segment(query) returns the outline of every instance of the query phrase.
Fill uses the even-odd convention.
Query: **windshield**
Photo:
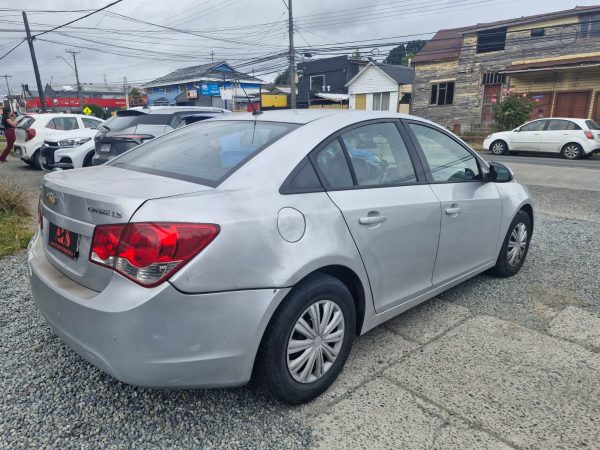
[[[155,139],[135,148],[112,161],[110,165],[152,174],[185,180],[215,187],[223,181],[257,153],[287,133],[298,127],[298,125],[285,123],[248,121],[207,121],[189,126]]]
[[[592,130],[600,130],[600,125],[598,125],[595,121],[591,120],[586,120],[586,124],[589,129]]]
[[[171,118],[171,114],[156,114],[138,113],[140,114],[117,115],[110,118],[100,126],[107,128],[112,131],[116,131],[121,130],[141,124],[156,125],[169,125]]]

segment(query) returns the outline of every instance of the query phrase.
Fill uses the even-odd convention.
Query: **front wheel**
[[[501,140],[497,140],[492,143],[490,147],[490,152],[496,155],[502,155],[507,153],[508,152],[508,148],[507,144],[503,141]]]
[[[498,275],[504,277],[509,277],[515,275],[520,269],[524,262],[528,252],[532,231],[532,224],[531,219],[527,213],[523,211],[519,211],[511,223],[503,244],[495,266],[492,271]]]
[[[267,329],[258,355],[257,366],[259,379],[278,400],[290,404],[299,404],[307,402],[315,398],[327,389],[335,380],[341,371],[350,353],[356,325],[356,314],[352,296],[345,284],[336,278],[325,274],[317,274],[302,282],[294,288],[273,316]]]

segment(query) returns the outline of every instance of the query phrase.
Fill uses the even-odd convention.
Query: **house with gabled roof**
[[[260,88],[267,82],[245,73],[239,72],[226,62],[222,61],[178,69],[166,75],[141,85],[148,94],[148,103],[155,106],[166,105],[208,106],[237,110],[247,110],[248,106],[247,94],[252,102],[260,102]]]
[[[501,21],[439,31],[411,61],[415,68],[415,80],[413,84],[413,114],[435,121],[457,132],[469,131],[477,128],[493,126],[493,106],[511,93],[527,96],[534,104],[532,118],[551,117],[571,117],[600,119],[600,5],[596,5]]]

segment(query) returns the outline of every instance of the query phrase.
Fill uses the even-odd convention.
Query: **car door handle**
[[[378,216],[373,216],[363,217],[359,218],[359,223],[363,225],[369,225],[382,223],[386,220],[385,216],[376,215]]]
[[[462,212],[462,208],[458,207],[451,207],[445,209],[445,213],[448,215],[457,215],[461,213]]]

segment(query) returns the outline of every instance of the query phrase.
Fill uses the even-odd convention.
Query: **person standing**
[[[8,155],[12,149],[16,138],[15,130],[17,125],[17,122],[15,114],[11,112],[10,107],[4,107],[2,111],[2,124],[4,128],[4,133],[6,138],[7,144],[5,149],[0,156],[0,162],[5,162]]]

